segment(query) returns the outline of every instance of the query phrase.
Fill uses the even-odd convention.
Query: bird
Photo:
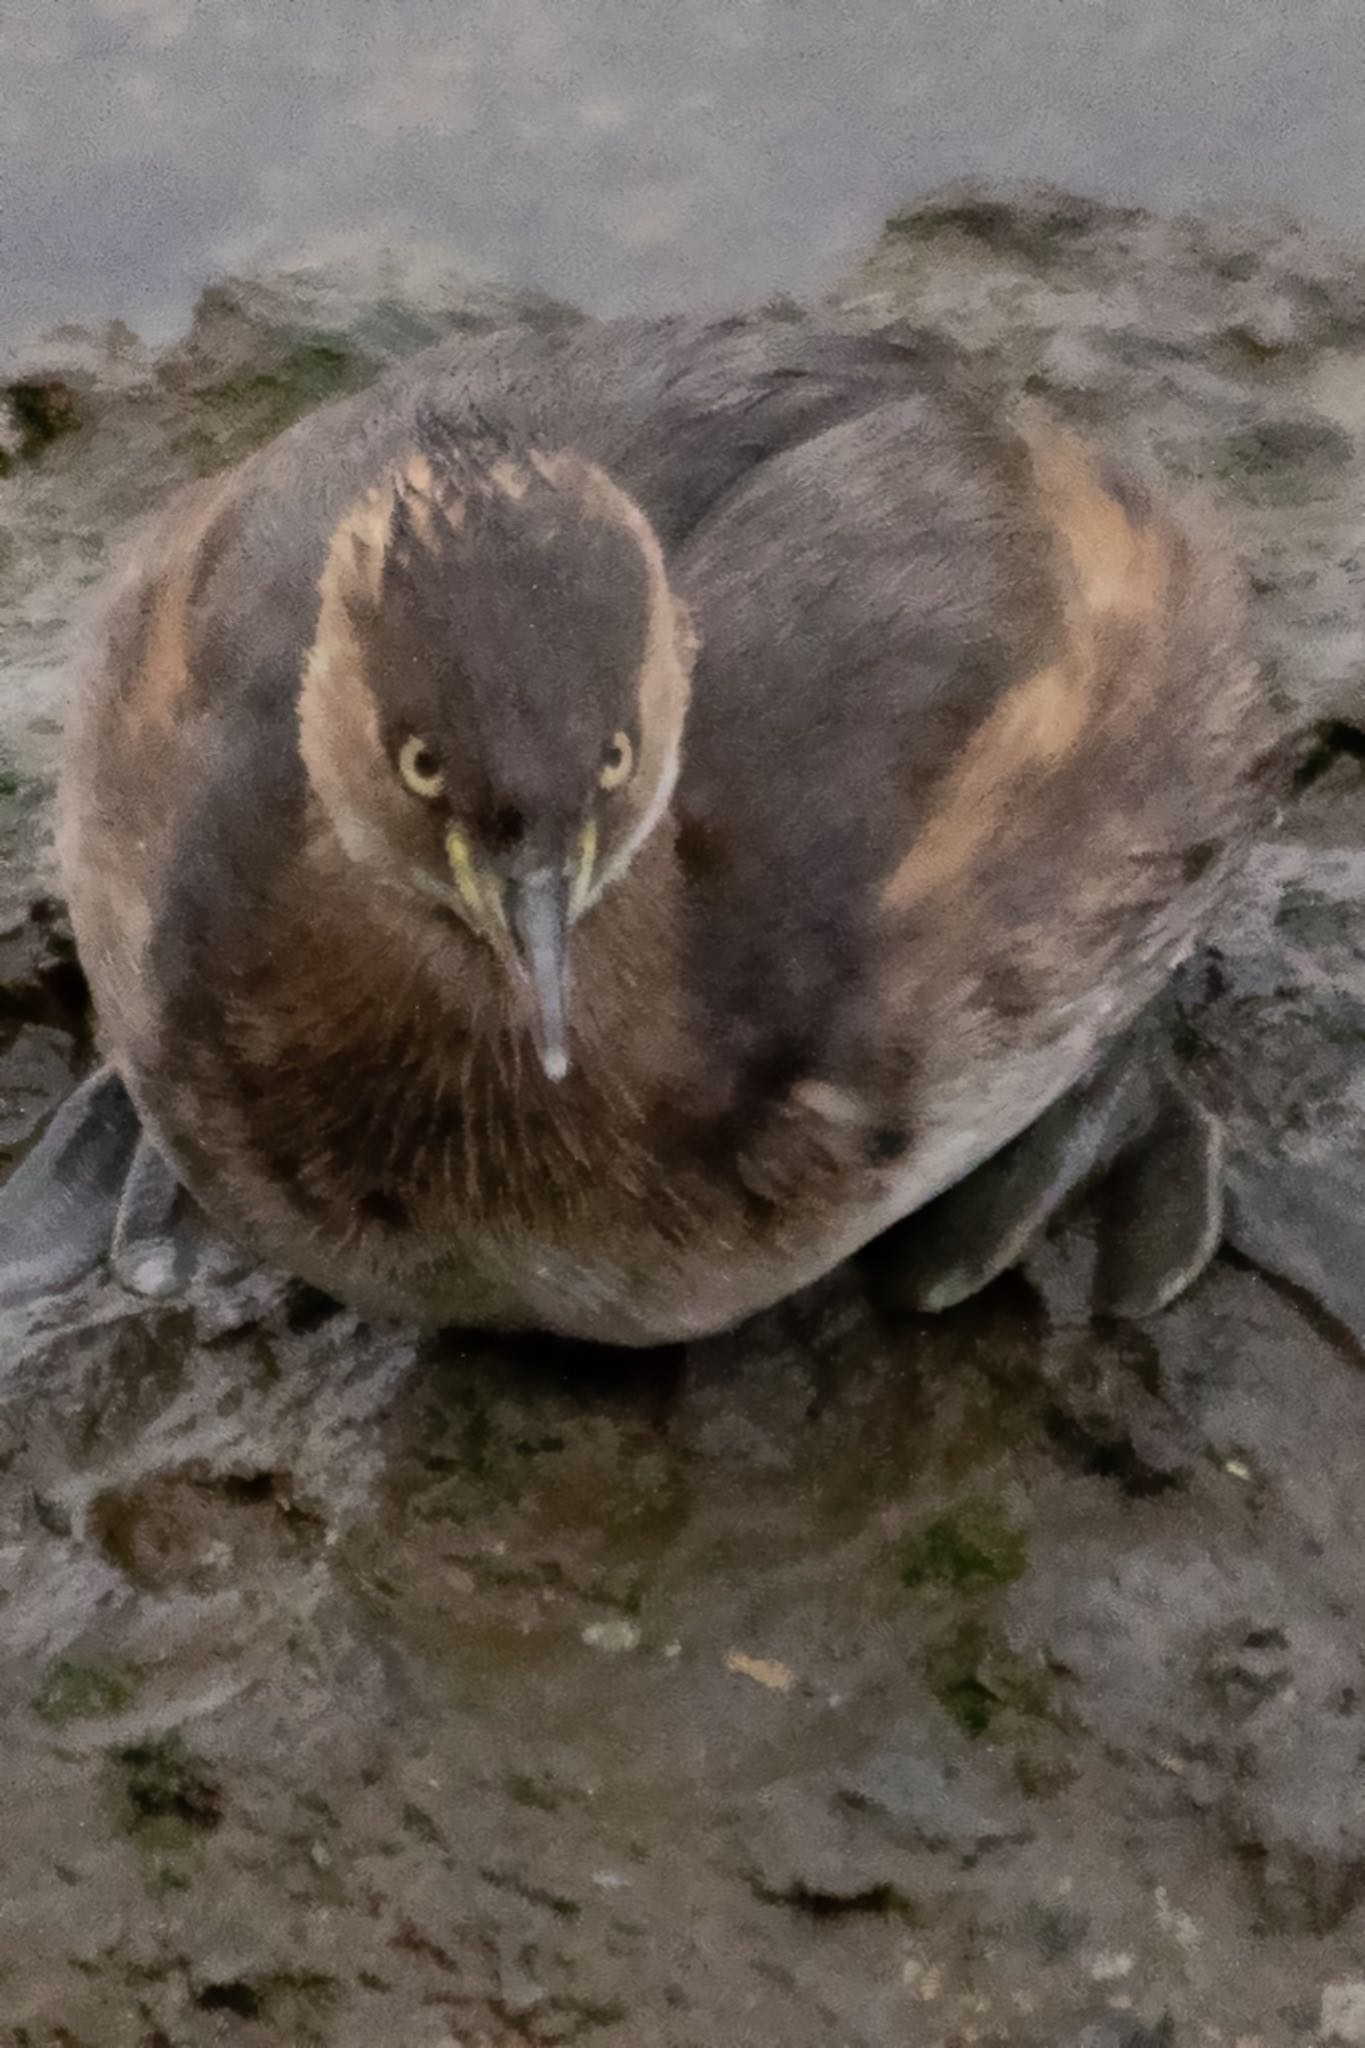
[[[742,1323],[869,1248],[910,1307],[949,1307],[1016,1261],[1079,1188],[1120,1185],[1106,1303],[1139,1314],[1165,1303],[1199,1271],[1219,1238],[1218,1130],[1152,1043],[1152,1018],[1274,806],[1277,733],[1245,634],[1240,578],[1218,534],[1144,469],[996,388],[940,336],[746,315],[608,321],[447,339],[173,500],[133,548],[77,682],[57,807],[60,864],[104,1057],[0,1195],[0,1299],[65,1285],[109,1255],[124,1282],[151,1296],[175,1290],[206,1232],[376,1318],[525,1330],[636,1348],[686,1341]]]

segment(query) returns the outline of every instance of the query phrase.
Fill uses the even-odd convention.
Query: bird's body
[[[725,1326],[809,1281],[999,1150],[1078,1080],[1171,974],[1264,811],[1266,728],[1227,573],[1139,488],[1103,479],[1086,454],[1040,420],[1009,418],[927,343],[833,337],[773,322],[638,323],[441,345],[374,390],[309,419],[238,470],[181,498],[143,543],[82,694],[62,797],[61,843],[73,918],[107,1050],[153,1140],[213,1220],[260,1255],[369,1310],[425,1322],[544,1327],[609,1342],[659,1342]],[[653,779],[621,826],[613,871],[573,928],[566,1076],[535,1057],[522,986],[486,935],[403,879],[352,774],[371,700],[329,682],[325,588],[339,530],[399,476],[420,552],[431,536],[430,461],[446,446],[464,483],[451,521],[521,518],[566,449],[625,496],[601,513],[578,582],[623,585],[637,570],[608,553],[643,514],[639,578],[684,600],[699,644],[679,744],[652,769],[649,709],[631,746]],[[508,686],[504,712],[526,758],[573,753],[577,698],[554,695],[564,647],[540,572],[502,609],[475,592],[490,646],[517,641],[527,692]],[[496,694],[445,745],[444,802],[462,750],[492,759]],[[662,674],[657,605],[631,660]],[[392,539],[375,524],[353,543],[361,568]],[[504,801],[477,846],[523,827]],[[589,638],[633,630],[598,607]],[[544,546],[567,546],[554,498]],[[339,633],[361,602],[336,599]]]

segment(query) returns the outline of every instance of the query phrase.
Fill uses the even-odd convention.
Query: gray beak
[[[551,1080],[558,1081],[566,1077],[570,1065],[567,1024],[567,968],[570,886],[569,879],[557,871],[543,870],[535,875],[507,883],[504,902],[507,920],[533,999],[533,1037],[543,1070]]]

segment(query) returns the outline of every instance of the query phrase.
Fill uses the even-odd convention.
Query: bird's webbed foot
[[[1134,1318],[1154,1313],[1176,1299],[1198,1276],[1218,1248],[1223,1220],[1223,1151],[1221,1126],[1184,1086],[1149,1016],[1113,1047],[1087,1077],[998,1153],[880,1239],[870,1254],[879,1292],[890,1306],[925,1311],[943,1311],[975,1295],[1006,1270],[1028,1261],[1062,1219],[1078,1219],[1092,1247],[1086,1283],[1090,1312]]]
[[[70,1288],[108,1260],[119,1283],[136,1295],[159,1299],[181,1293],[212,1265],[217,1244],[198,1209],[141,1126],[133,1103],[117,1071],[106,1065],[87,1078],[58,1109],[40,1139],[0,1189],[0,1307],[22,1307]]]
[[[40,1139],[0,1189],[0,1306],[19,1306],[70,1287],[99,1265],[110,1249],[129,1168],[141,1138],[137,1113],[119,1076],[106,1066],[87,1078],[58,1109]]]

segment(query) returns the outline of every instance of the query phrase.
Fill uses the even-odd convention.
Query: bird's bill
[[[570,912],[570,880],[558,872],[547,870],[522,880],[507,883],[504,895],[504,911],[520,965],[532,997],[532,1033],[542,1068],[550,1080],[561,1081],[569,1071],[568,1020],[568,951]]]

